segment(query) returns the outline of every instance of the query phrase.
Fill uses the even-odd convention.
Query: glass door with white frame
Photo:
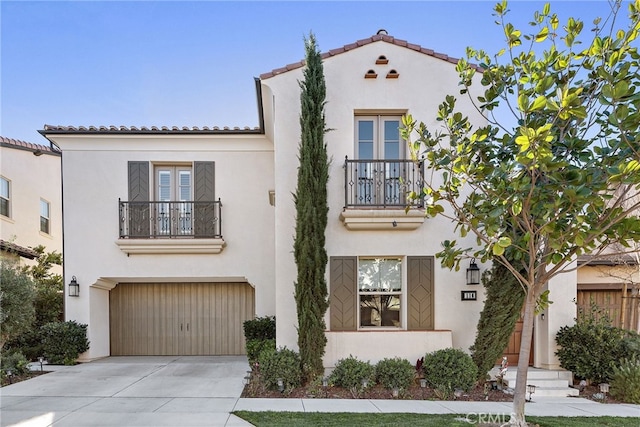
[[[156,166],[156,205],[156,226],[158,235],[191,235],[193,231],[192,216],[192,174],[191,167],[187,166]]]
[[[357,175],[358,183],[357,189],[358,193],[358,201],[362,204],[367,204],[376,206],[401,205],[405,202],[401,186],[402,171],[404,163],[395,160],[405,160],[405,145],[400,135],[401,116],[378,116],[356,116],[356,147],[358,163],[358,171]]]

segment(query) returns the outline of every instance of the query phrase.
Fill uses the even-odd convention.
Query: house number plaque
[[[473,290],[475,291],[461,291],[461,300],[464,301],[476,301],[477,299],[477,291]]]

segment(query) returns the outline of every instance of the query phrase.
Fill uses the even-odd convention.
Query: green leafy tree
[[[295,296],[298,320],[298,342],[303,376],[306,382],[324,373],[322,361],[326,344],[324,315],[328,307],[327,290],[325,275],[327,260],[325,245],[325,233],[328,215],[327,190],[329,164],[324,137],[326,131],[324,110],[326,94],[326,89],[321,56],[317,48],[315,36],[311,33],[305,41],[306,57],[306,67],[304,71],[304,80],[299,83],[301,88],[301,113],[300,117],[301,135],[297,187],[294,199],[296,210],[296,232],[294,244],[294,255],[298,273],[295,285]]]
[[[63,283],[62,276],[51,271],[52,268],[57,265],[62,265],[62,255],[56,251],[50,252],[45,252],[46,248],[40,245],[32,249],[40,255],[35,265],[22,267],[23,271],[31,277],[35,285],[35,295],[34,302],[36,315],[36,319],[35,323],[36,329],[48,322],[63,321]]]
[[[25,273],[13,262],[9,260],[0,260],[0,267],[0,351],[7,341],[29,330],[32,326],[35,317],[35,313],[33,304],[34,294],[34,286],[32,281],[29,276]]]
[[[563,25],[547,4],[533,16],[529,35],[506,21],[508,9],[506,0],[495,5],[494,12],[506,39],[506,47],[493,56],[468,47],[466,58],[459,61],[457,68],[462,84],[461,95],[466,96],[488,120],[481,126],[474,126],[468,116],[456,110],[456,98],[449,95],[439,107],[438,116],[442,129],[432,133],[423,123],[418,124],[409,116],[405,117],[405,138],[416,137],[410,144],[414,156],[423,155],[435,178],[424,189],[428,215],[445,215],[454,220],[458,232],[463,237],[470,233],[476,237],[479,249],[466,248],[455,240],[443,242],[444,248],[438,255],[444,266],[458,269],[462,258],[470,255],[502,264],[514,275],[526,293],[521,344],[511,421],[511,425],[526,426],[524,411],[527,371],[536,305],[545,301],[544,286],[553,277],[574,268],[573,260],[581,254],[590,253],[596,258],[616,242],[629,247],[629,242],[640,240],[640,219],[637,215],[640,186],[640,99],[639,54],[634,44],[640,29],[640,0],[628,3],[629,15],[626,28],[619,28],[621,2],[612,2],[612,13],[603,20],[595,20],[593,31],[583,33],[584,23],[570,17]],[[514,116],[515,126],[493,114],[498,108]],[[472,86],[480,81],[482,88],[474,94]]]

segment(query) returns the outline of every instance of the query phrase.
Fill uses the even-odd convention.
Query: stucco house
[[[303,68],[301,61],[261,75],[256,82],[260,126],[253,128],[207,128],[100,126],[76,127],[46,125],[41,133],[62,150],[64,196],[65,284],[74,278],[80,286],[79,297],[66,295],[66,317],[88,324],[91,349],[83,355],[84,361],[111,355],[240,354],[244,352],[242,321],[256,316],[277,315],[277,345],[296,349],[297,338],[294,287],[297,273],[292,251],[295,222],[293,198],[298,162],[300,90]],[[324,362],[328,368],[350,354],[372,362],[397,355],[414,361],[429,351],[447,347],[470,348],[484,298],[482,286],[467,284],[465,272],[443,269],[434,255],[440,250],[442,241],[453,236],[453,225],[443,218],[426,219],[419,203],[410,204],[407,214],[406,190],[419,189],[425,172],[422,165],[411,162],[399,134],[400,117],[407,112],[435,127],[437,106],[446,95],[458,93],[456,59],[381,33],[322,54],[327,88],[326,123],[332,130],[325,135],[331,163],[328,195],[330,208],[326,242],[329,263],[326,274],[331,304],[326,316],[328,342]],[[575,318],[576,272],[572,272],[549,283],[554,303],[536,319],[533,362],[536,367],[556,368],[554,333]],[[469,113],[472,107],[461,97],[458,106]],[[484,118],[474,115],[479,125]]]
[[[3,255],[16,257],[24,264],[33,264],[38,254],[31,249],[42,244],[48,252],[56,251],[62,254],[62,210],[61,179],[61,153],[55,146],[37,144],[0,136],[0,249]],[[53,272],[61,274],[63,268],[55,266]]]

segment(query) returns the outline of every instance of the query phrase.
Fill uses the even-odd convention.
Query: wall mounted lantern
[[[74,297],[79,297],[79,284],[77,281],[76,276],[72,276],[71,282],[69,283],[68,288],[69,296]]]
[[[467,285],[476,285],[480,284],[480,270],[478,266],[475,261],[475,258],[472,258],[470,262],[469,269],[468,267],[466,271]]]

